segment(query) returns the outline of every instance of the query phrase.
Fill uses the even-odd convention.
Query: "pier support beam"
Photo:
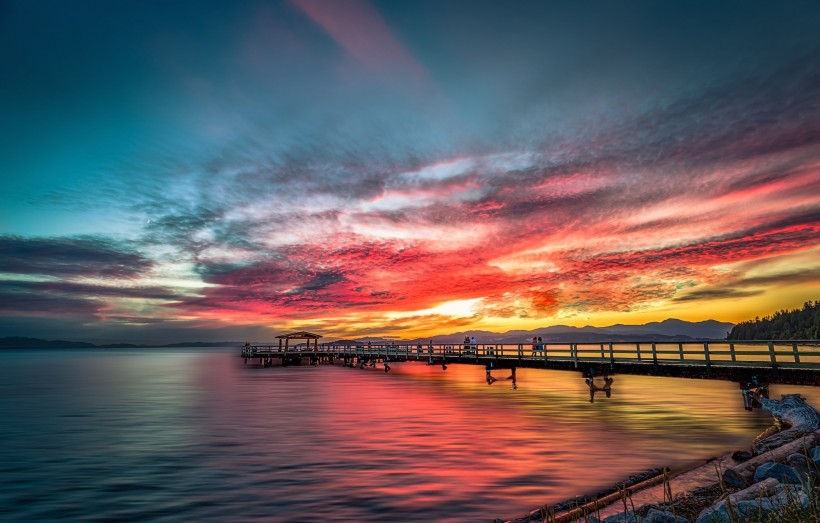
[[[595,383],[595,368],[590,368],[584,373],[585,377],[585,382],[589,388],[590,396],[590,403],[594,402],[596,392],[604,392],[607,398],[611,398],[611,390],[614,379],[605,373],[603,376],[603,385],[600,386]]]
[[[768,383],[764,383],[755,376],[752,376],[750,380],[740,382],[739,384],[743,399],[744,409],[750,411],[754,408],[761,408],[760,398],[769,398],[769,387]]]
[[[493,377],[491,373],[494,368],[494,364],[491,360],[491,362],[487,363],[485,367],[487,384],[491,385],[497,381],[498,381],[498,378]],[[512,381],[512,389],[517,389],[516,368],[514,365],[511,369],[511,374],[506,379]]]

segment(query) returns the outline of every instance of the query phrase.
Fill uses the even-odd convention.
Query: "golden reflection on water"
[[[483,366],[448,365],[448,369],[416,363],[395,363],[390,371],[335,366],[272,368],[245,366],[233,351],[179,350],[173,351],[6,352],[0,371],[0,437],[0,519],[26,521],[52,519],[59,515],[80,520],[96,518],[183,521],[259,520],[264,521],[472,521],[514,517],[537,507],[607,487],[633,473],[660,466],[681,467],[749,444],[771,421],[769,414],[744,411],[738,385],[729,382],[616,375],[611,399],[600,395],[592,404],[581,373],[518,368],[516,390],[512,389],[507,370],[493,370],[496,382],[488,386]],[[798,391],[820,406],[820,394],[816,388],[772,386],[772,395]]]
[[[328,454],[371,463],[366,469],[346,470],[329,485],[331,490],[346,487],[378,497],[401,498],[400,505],[439,503],[491,498],[490,507],[508,507],[513,514],[550,501],[555,502],[605,486],[635,472],[658,466],[683,466],[737,446],[747,446],[753,436],[771,422],[769,416],[743,411],[738,387],[732,383],[617,375],[612,398],[589,402],[587,388],[580,373],[519,369],[517,391],[502,379],[488,387],[481,366],[451,365],[447,369],[415,363],[393,364],[390,374],[378,369],[325,368],[329,377],[316,383],[316,393],[327,398],[318,419],[324,433],[333,434],[333,444],[313,450],[321,455]],[[308,373],[311,369],[267,369],[274,373]],[[501,379],[510,371],[495,370]]]

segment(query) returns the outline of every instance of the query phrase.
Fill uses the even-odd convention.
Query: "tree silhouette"
[[[730,340],[769,340],[820,339],[820,301],[806,301],[801,309],[776,311],[773,315],[742,322],[736,324],[726,338]]]

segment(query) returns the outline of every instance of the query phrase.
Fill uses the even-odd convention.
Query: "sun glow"
[[[475,299],[455,300],[446,302],[431,308],[421,310],[407,311],[386,314],[388,318],[393,319],[407,318],[411,317],[437,315],[455,318],[465,318],[475,315],[475,306],[481,301],[481,297]]]

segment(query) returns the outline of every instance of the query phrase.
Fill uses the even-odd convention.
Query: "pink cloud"
[[[426,70],[412,55],[394,34],[377,10],[364,0],[350,0],[326,2],[314,0],[292,0],[293,4],[330,35],[339,46],[343,48],[352,59],[375,72],[395,74],[400,71],[406,80],[412,79],[419,87],[429,83],[431,77]]]

